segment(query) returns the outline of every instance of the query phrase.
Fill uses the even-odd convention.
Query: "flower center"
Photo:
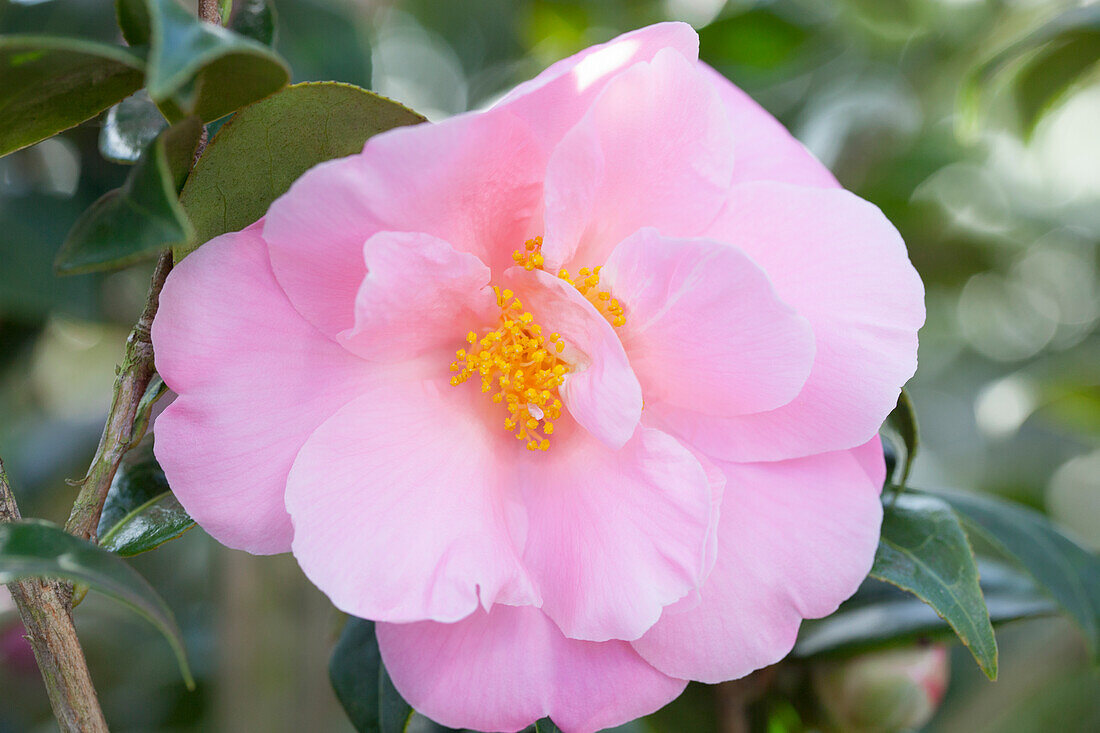
[[[555,421],[560,417],[563,404],[557,390],[573,367],[560,357],[566,345],[558,333],[543,334],[543,330],[511,290],[494,287],[497,303],[501,310],[498,327],[479,336],[473,330],[466,335],[467,348],[459,349],[450,367],[452,385],[460,385],[476,375],[481,379],[481,392],[489,394],[492,402],[503,405],[508,411],[503,425],[530,450],[548,451]],[[625,324],[624,310],[608,291],[598,289],[600,267],[580,269],[575,279],[567,270],[561,269],[557,275],[583,294],[614,327]],[[536,237],[525,242],[525,249],[513,252],[513,260],[528,271],[543,268],[542,237]]]

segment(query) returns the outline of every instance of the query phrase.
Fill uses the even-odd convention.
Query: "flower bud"
[[[948,653],[944,644],[923,647],[899,649],[871,653],[844,661],[823,663],[813,670],[813,686],[822,706],[837,728],[854,733],[888,733],[921,728],[929,722],[941,702],[947,686],[949,671]]]

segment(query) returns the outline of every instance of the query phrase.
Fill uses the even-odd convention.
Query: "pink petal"
[[[819,161],[772,116],[744,92],[707,64],[699,62],[698,66],[716,88],[724,103],[733,131],[737,154],[733,174],[733,183],[743,183],[755,181],[778,181],[812,187],[840,188],[831,172]]]
[[[461,343],[467,332],[480,329],[499,315],[494,293],[489,287],[490,271],[476,256],[456,250],[447,242],[427,234],[384,232],[372,236],[364,246],[367,270],[356,299],[356,325],[338,339],[355,353],[372,360],[389,361],[413,358],[426,352]]]
[[[283,503],[287,474],[298,450],[316,427],[373,380],[371,367],[320,334],[295,311],[273,277],[260,231],[261,222],[239,233],[226,234],[211,240],[178,264],[168,278],[152,330],[157,370],[178,397],[155,421],[155,451],[175,493],[188,512],[210,534],[227,546],[263,554],[288,551],[293,531]]]
[[[611,450],[582,431],[555,435],[549,452],[535,455],[519,465],[514,485],[521,487],[530,522],[523,560],[542,593],[544,610],[569,638],[596,641],[639,638],[658,618],[663,608],[690,593],[705,577],[712,512],[712,486],[701,464],[675,440],[657,430],[641,427],[621,450]]]
[[[517,494],[500,479],[498,465],[508,450],[525,450],[505,430],[488,430],[482,413],[490,404],[479,391],[453,388],[445,379],[417,380],[408,375],[416,366],[395,364],[378,386],[354,400],[319,427],[301,449],[287,480],[286,506],[295,525],[293,552],[304,572],[341,610],[365,618],[401,622],[421,620],[457,621],[479,606],[500,602],[523,604],[539,601],[518,561],[517,547],[522,547],[526,520]]]
[[[559,333],[568,347],[561,354],[574,366],[560,390],[563,402],[574,419],[592,434],[613,448],[621,447],[631,438],[639,421],[642,408],[642,391],[619,338],[611,325],[578,290],[561,279],[540,270],[527,272],[520,268],[512,268],[505,277],[507,283],[545,331]]]
[[[676,21],[651,25],[622,35],[603,44],[592,46],[574,55],[553,64],[533,79],[517,86],[495,106],[525,118],[549,152],[582,116],[599,93],[615,75],[638,62],[651,61],[658,51],[665,48],[674,49],[691,61],[698,59],[698,36],[691,26]]]
[[[545,254],[548,270],[576,261],[579,266],[600,265],[618,242],[642,226],[653,226],[668,236],[692,236],[700,234],[722,207],[734,165],[732,133],[724,106],[715,88],[697,67],[673,49],[662,49],[648,62],[639,62],[609,81],[580,122],[567,134],[551,156],[546,175]]]
[[[814,360],[814,337],[808,322],[778,298],[766,274],[738,249],[718,242],[667,238],[646,227],[617,245],[601,272],[601,285],[607,285],[626,310],[626,324],[618,329],[632,366],[642,384],[647,407],[667,403],[690,411],[726,416],[772,409],[792,401],[805,383]]]
[[[541,199],[545,157],[525,122],[503,110],[457,116],[439,123],[398,128],[370,138],[361,154],[319,164],[298,179],[286,194],[271,205],[264,230],[276,276],[297,309],[326,334],[333,335],[354,325],[356,294],[365,274],[363,244],[379,231],[422,232],[433,235],[501,270],[512,264],[510,253],[541,231]]]
[[[775,460],[858,446],[872,438],[896,402],[900,388],[915,371],[917,358],[917,332],[924,320],[923,287],[897,232],[876,207],[845,191],[796,187],[779,183],[762,182],[733,187],[727,205],[706,236],[738,246],[768,274],[780,298],[809,320],[816,339],[816,358],[806,386],[793,401],[775,410],[722,419],[662,407],[662,424],[710,456],[737,461]]]
[[[877,545],[881,518],[879,488],[871,483],[855,451],[843,451],[774,463],[720,464],[728,479],[719,522],[717,563],[703,586],[701,604],[690,610],[667,614],[634,646],[646,660],[668,675],[709,682],[735,679],[782,659],[793,646],[801,619],[826,616],[857,589],[870,570]]]
[[[591,733],[652,713],[678,696],[687,683],[663,675],[641,659],[625,641],[597,643],[567,639],[539,609],[497,606],[488,613],[480,610],[458,623],[377,624],[377,635],[384,662],[397,689],[414,708],[445,726],[483,730],[519,730],[548,715],[566,733]]]

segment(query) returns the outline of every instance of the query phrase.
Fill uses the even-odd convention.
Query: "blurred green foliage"
[[[700,29],[702,56],[773,112],[835,172],[842,184],[881,207],[902,232],[927,286],[928,322],[921,335],[921,367],[909,388],[921,425],[921,452],[910,479],[913,485],[962,487],[1010,497],[1045,512],[1095,548],[1100,531],[1100,118],[1095,6],[1051,0],[475,0],[442,3],[437,0],[276,0],[275,19],[263,18],[257,32],[266,38],[274,21],[276,49],[290,62],[293,80],[338,80],[366,86],[435,119],[486,104],[551,61],[632,28],[664,19],[684,19]],[[51,268],[58,249],[78,215],[105,192],[121,185],[130,169],[99,156],[101,117],[45,143],[0,159],[0,447],[26,514],[63,519],[74,492],[63,479],[81,474],[98,437],[123,339],[144,298],[148,269],[57,278]],[[347,730],[348,724],[327,684],[326,659],[341,626],[325,600],[302,580],[291,559],[257,559],[225,551],[197,530],[134,562],[174,609],[194,664],[199,691],[185,692],[170,652],[155,633],[91,598],[81,606],[80,621],[107,714],[117,730]],[[1088,731],[1100,729],[1100,682],[1087,664],[1081,636],[1067,623],[1038,621],[999,630],[1001,680],[988,684],[964,652],[955,654],[947,703],[928,727],[934,731]],[[110,5],[100,0],[0,0],[0,33],[46,33],[120,43]],[[46,726],[49,708],[39,681],[0,661],[0,733]],[[632,731],[717,730],[714,690],[694,684],[680,701]],[[756,721],[780,732],[799,725],[798,689],[785,697],[763,699]],[[256,641],[281,638],[276,648]]]

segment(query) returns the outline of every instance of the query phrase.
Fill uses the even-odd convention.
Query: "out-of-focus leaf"
[[[347,622],[330,658],[329,669],[330,680],[337,697],[355,728],[361,733],[403,733],[413,709],[401,698],[384,667],[378,645],[373,622],[352,617]]]
[[[891,443],[897,448],[903,449],[903,453],[895,458],[895,464],[900,464],[900,473],[895,477],[896,467],[888,472],[887,481],[892,480],[904,490],[911,470],[912,463],[919,446],[919,435],[915,412],[911,401],[907,393],[902,389],[896,406],[887,418],[883,426],[883,431],[891,439]]]
[[[166,247],[185,246],[194,239],[194,231],[178,199],[178,193],[189,168],[201,131],[201,126],[197,118],[188,118],[161,133],[134,167],[123,186],[107,193],[92,205],[76,222],[58,254],[55,265],[60,275],[121,267],[155,254]]]
[[[178,114],[196,114],[205,122],[220,118],[243,106],[274,93],[289,81],[289,71],[284,61],[265,45],[220,26],[203,22],[189,12],[176,0],[117,0],[116,9],[124,35],[130,43],[149,43],[146,85],[150,96],[170,118]]]
[[[683,731],[692,731],[692,733],[720,733],[720,726],[718,702],[714,686],[691,682],[677,699],[655,712],[641,719],[642,729],[654,733],[679,733]]]
[[[117,555],[66,533],[63,529],[48,522],[33,519],[0,524],[0,585],[30,577],[59,578],[84,584],[126,605],[151,622],[167,639],[176,655],[183,676],[189,688],[194,687],[181,636],[171,611],[150,584]]]
[[[535,733],[562,733],[559,727],[549,718],[543,718],[535,723],[534,727]]]
[[[1100,557],[1082,547],[1061,532],[1045,516],[1024,507],[989,497],[970,494],[944,492],[936,495],[951,505],[961,518],[969,531],[977,534],[1031,574],[1040,588],[1053,597],[1083,630],[1093,657],[1100,655]]]
[[[218,132],[193,170],[180,198],[196,229],[196,244],[225,232],[239,230],[263,216],[271,202],[284,193],[301,174],[319,162],[359,152],[368,138],[381,131],[423,121],[423,117],[396,103],[352,85],[330,82],[296,84],[277,94],[240,111]],[[177,261],[192,248],[176,248]]]
[[[720,66],[731,65],[745,68],[769,71],[780,67],[795,59],[808,39],[807,30],[778,16],[769,10],[761,8],[752,10],[713,22],[700,30],[700,57],[709,63]]]
[[[0,126],[0,155],[31,145],[88,119],[136,91],[143,83],[144,60],[137,50],[77,39],[36,36],[0,36],[0,107],[3,111],[3,122]]]
[[[869,577],[854,596],[843,604],[835,613],[823,619],[807,621],[803,624],[793,654],[802,658],[825,654],[846,654],[911,643],[918,640],[946,638],[953,635],[952,629],[935,611],[922,601],[892,585]],[[1036,586],[1029,576],[1008,565],[989,560],[979,560],[980,585],[992,624],[997,625],[1025,618],[1050,615],[1057,612],[1057,605]]]
[[[219,6],[219,11],[222,21],[222,25],[228,26],[230,17],[234,6],[234,0],[218,0]]]
[[[997,672],[997,647],[988,611],[981,592],[975,558],[957,517],[950,506],[933,496],[903,493],[885,506],[880,543],[870,575],[914,594],[930,606],[947,622],[970,651],[988,677],[995,680]]]
[[[1100,60],[1100,6],[1094,4],[1065,11],[1035,30],[1016,41],[974,68],[966,77],[960,87],[958,104],[960,109],[958,133],[963,138],[972,137],[981,120],[981,110],[986,96],[1008,70],[1014,69],[1016,99],[1025,133],[1030,133],[1046,111],[1053,107],[1076,82]]]
[[[108,110],[100,132],[99,149],[105,159],[118,163],[131,164],[136,162],[147,147],[167,125],[167,121],[144,91],[139,91]]]
[[[368,88],[372,82],[371,51],[364,32],[359,27],[351,5],[320,0],[297,0],[280,4],[276,16],[276,49],[290,61],[295,82],[336,80]],[[404,11],[423,21],[423,16],[413,9],[405,6]],[[467,13],[473,8],[466,2],[461,10]],[[484,27],[479,27],[477,31],[484,33]],[[443,4],[435,2],[433,6],[438,7]]]
[[[136,448],[130,451],[115,477],[107,497],[97,533],[100,545],[122,556],[131,556],[154,549],[194,527],[195,523],[171,493],[166,479],[151,450],[151,441],[145,441]]]
[[[268,0],[240,0],[236,4],[235,10],[228,25],[230,29],[244,36],[268,46],[273,46],[275,41],[277,16],[275,6]]]

